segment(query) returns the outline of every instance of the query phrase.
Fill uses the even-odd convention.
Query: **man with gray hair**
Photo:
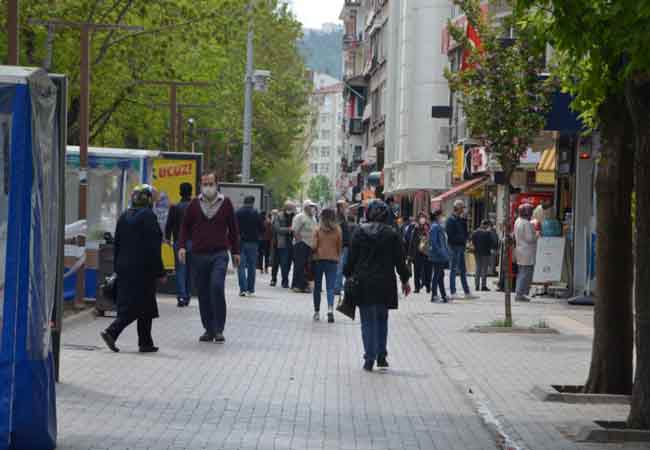
[[[294,266],[292,287],[294,292],[305,293],[310,293],[309,287],[305,272],[311,256],[315,229],[317,225],[314,215],[314,209],[317,205],[310,200],[304,202],[302,212],[293,219],[292,228],[294,239]]]
[[[472,299],[476,298],[471,295],[466,272],[465,252],[469,234],[467,220],[465,216],[465,203],[461,200],[455,200],[453,213],[447,220],[446,225],[446,229],[450,253],[450,283],[451,299],[458,298],[456,294],[456,275],[460,275],[462,286],[466,299]]]

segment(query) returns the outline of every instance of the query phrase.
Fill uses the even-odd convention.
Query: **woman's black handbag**
[[[359,296],[361,295],[361,290],[359,281],[354,277],[349,277],[345,279],[344,290],[344,296],[339,301],[336,310],[355,321],[356,309],[355,303],[358,303]]]

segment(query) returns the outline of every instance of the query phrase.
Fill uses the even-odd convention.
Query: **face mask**
[[[209,199],[212,199],[216,197],[217,191],[216,186],[202,186],[202,192],[205,197]]]
[[[426,219],[422,218],[419,221],[420,224],[423,225],[426,223]]]

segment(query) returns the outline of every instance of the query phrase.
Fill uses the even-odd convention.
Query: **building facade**
[[[308,161],[309,166],[304,185],[308,186],[311,179],[319,175],[327,177],[330,182],[330,190],[334,193],[337,187],[337,181],[340,177],[341,167],[340,163],[343,152],[343,86],[340,80],[319,72],[312,75],[313,91],[310,101],[311,111],[311,134],[309,138]]]

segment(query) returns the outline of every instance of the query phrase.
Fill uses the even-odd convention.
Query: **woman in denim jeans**
[[[406,262],[405,254],[400,235],[389,224],[391,214],[387,205],[382,200],[374,200],[369,203],[367,210],[367,219],[369,223],[362,225],[355,233],[352,239],[349,257],[344,272],[346,278],[354,277],[359,284],[358,297],[348,299],[360,309],[362,336],[365,352],[363,370],[372,371],[375,363],[382,371],[388,368],[387,356],[388,310],[398,308],[398,299],[396,271],[399,275],[403,293],[408,296],[410,292],[409,281],[411,274]]]
[[[442,211],[437,209],[432,215],[432,224],[430,232],[430,258],[433,264],[434,272],[432,283],[432,293],[431,302],[437,302],[439,297],[443,303],[447,303],[448,299],[445,288],[444,282],[445,274],[445,270],[449,265],[450,257],[447,242],[446,234],[441,224]],[[440,297],[437,296],[439,291]]]
[[[341,257],[342,249],[342,234],[340,226],[336,222],[336,212],[332,209],[326,209],[321,212],[320,224],[314,232],[313,244],[314,278],[315,276],[313,293],[314,307],[314,321],[320,321],[320,312],[322,281],[323,276],[325,276],[328,308],[328,322],[333,324],[334,320],[333,308],[334,306],[335,288],[338,265]]]

